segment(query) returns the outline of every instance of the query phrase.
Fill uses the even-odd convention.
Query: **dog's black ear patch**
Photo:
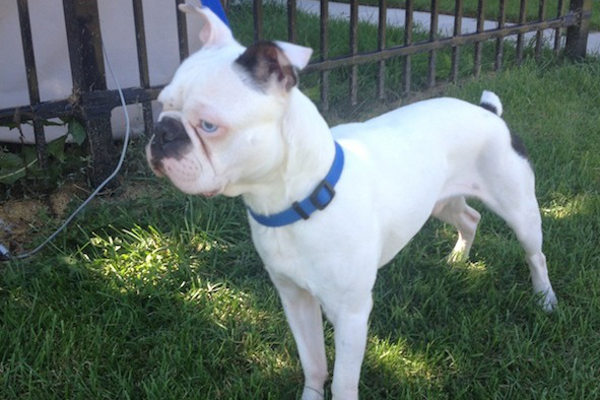
[[[510,132],[511,136],[511,145],[517,154],[526,159],[529,160],[529,156],[526,148],[523,141],[522,140],[518,135],[512,132]]]
[[[260,41],[247,48],[245,52],[237,58],[235,62],[245,70],[251,77],[254,83],[264,92],[272,82],[289,91],[298,83],[298,75],[296,70],[282,50],[276,43],[267,41]]]

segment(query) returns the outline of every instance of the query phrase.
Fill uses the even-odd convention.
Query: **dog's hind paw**
[[[450,264],[459,264],[464,263],[468,260],[469,256],[467,252],[463,250],[453,250],[447,257],[447,263]]]
[[[466,262],[468,260],[471,246],[470,243],[463,239],[459,238],[450,254],[448,255],[447,260],[448,264],[458,264]]]
[[[540,294],[539,302],[545,312],[551,312],[555,310],[557,306],[558,302],[557,298],[553,290],[551,288],[546,291],[538,293]]]

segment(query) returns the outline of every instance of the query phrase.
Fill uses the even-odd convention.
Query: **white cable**
[[[30,257],[37,253],[57,236],[61,232],[66,228],[66,227],[77,215],[117,174],[121,168],[125,157],[129,142],[130,130],[130,121],[123,93],[117,78],[113,70],[105,48],[102,46],[104,55],[109,71],[118,91],[122,107],[124,112],[126,124],[126,129],[124,139],[123,147],[120,158],[117,165],[114,170],[89,196],[64,222],[60,227],[43,242],[33,250],[13,256],[10,256],[7,251],[5,255],[9,259],[22,259]],[[0,250],[4,251],[3,248],[0,244]]]

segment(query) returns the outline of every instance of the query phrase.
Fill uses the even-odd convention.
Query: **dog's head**
[[[186,4],[179,7],[181,11],[192,14],[201,19],[200,39],[203,47],[181,64],[170,83],[162,90],[158,98],[163,107],[156,124],[154,134],[146,148],[147,158],[152,169],[157,175],[168,177],[175,186],[183,192],[208,196],[217,194],[238,195],[244,191],[243,187],[268,178],[285,156],[281,126],[290,92],[296,89],[298,79],[297,71],[306,66],[312,53],[311,49],[284,42],[260,42],[246,48],[235,41],[229,28],[209,9]]]

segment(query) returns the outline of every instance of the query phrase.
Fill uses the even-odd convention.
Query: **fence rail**
[[[429,53],[427,86],[436,85],[436,52],[445,48],[452,48],[450,80],[457,81],[462,48],[467,45],[474,45],[473,75],[478,76],[481,70],[482,42],[496,38],[494,68],[501,69],[504,61],[503,44],[506,37],[516,36],[516,63],[523,61],[524,33],[536,32],[535,58],[542,52],[543,30],[552,29],[555,33],[553,48],[556,53],[561,51],[561,32],[566,29],[565,55],[572,59],[585,57],[592,0],[571,0],[565,13],[563,0],[559,0],[557,9],[549,19],[546,0],[538,0],[538,20],[527,22],[526,14],[527,0],[521,0],[518,23],[509,24],[506,19],[506,0],[500,0],[495,29],[484,29],[486,0],[478,0],[475,32],[462,34],[463,0],[456,0],[452,36],[438,37],[439,0],[431,0],[429,35],[428,40],[415,43],[413,31],[415,25],[413,0],[405,0],[404,45],[385,48],[388,9],[386,0],[379,0],[377,46],[375,51],[359,52],[357,36],[359,19],[359,0],[349,0],[349,53],[336,58],[329,57],[329,1],[320,0],[320,59],[308,65],[305,72],[318,72],[320,76],[320,104],[323,109],[329,108],[329,71],[342,67],[350,67],[349,100],[354,106],[358,101],[358,65],[377,62],[377,98],[385,98],[385,77],[386,61],[400,56],[403,60],[403,93],[411,91],[412,56],[419,53]],[[114,161],[110,150],[112,138],[110,123],[110,111],[120,104],[117,91],[107,89],[97,0],[63,0],[64,11],[73,84],[73,94],[66,100],[40,102],[40,97],[27,0],[17,0],[19,18],[29,97],[29,105],[0,110],[0,124],[32,121],[39,165],[45,167],[48,161],[43,121],[57,117],[73,117],[79,119],[86,128],[92,162],[90,176],[93,182],[99,182],[109,175]],[[127,104],[141,103],[146,133],[152,132],[153,116],[150,102],[156,98],[162,86],[151,86],[150,81],[142,0],[132,0],[139,70],[140,86],[123,89]],[[288,25],[287,35],[289,41],[297,41],[298,20],[297,0],[286,0]],[[182,13],[177,13],[179,53],[181,61],[189,55],[186,20]],[[263,0],[253,0],[254,40],[263,39]],[[185,0],[172,0],[174,8]]]

